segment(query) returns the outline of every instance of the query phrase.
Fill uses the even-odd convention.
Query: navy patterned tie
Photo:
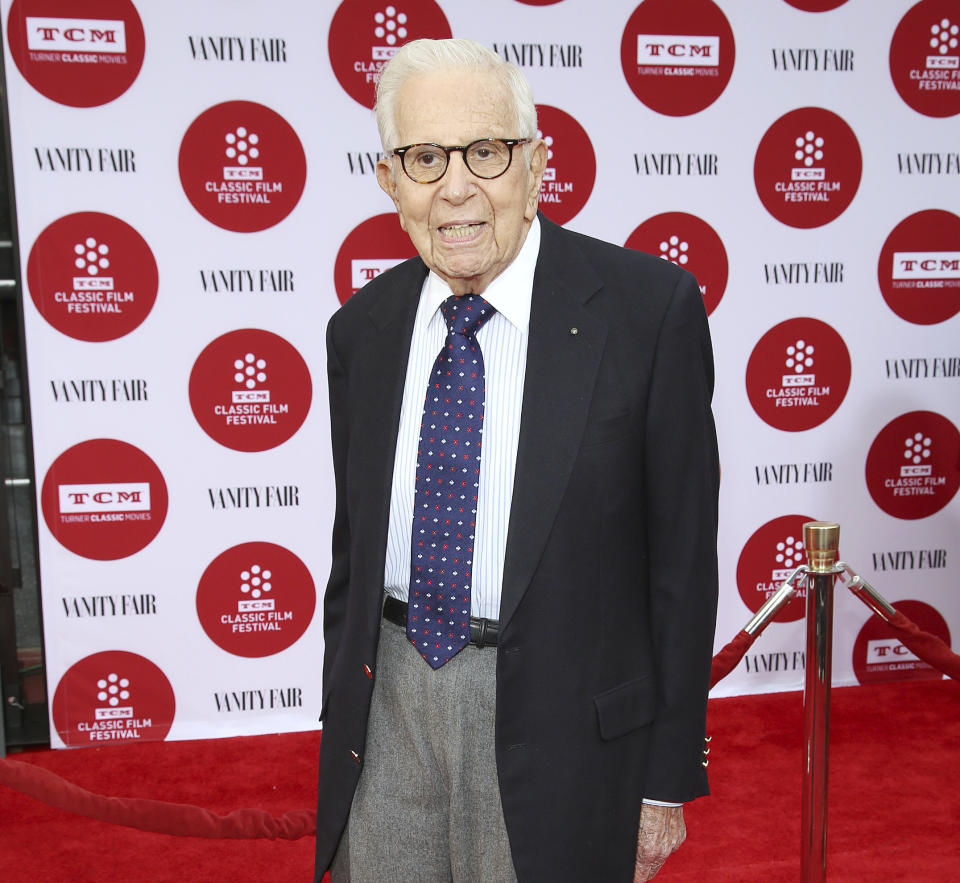
[[[447,662],[469,642],[473,547],[476,528],[485,391],[483,357],[475,334],[496,310],[478,295],[449,296],[440,307],[449,330],[443,347],[434,364],[427,387],[418,450],[412,541],[411,572],[406,636],[435,670]]]

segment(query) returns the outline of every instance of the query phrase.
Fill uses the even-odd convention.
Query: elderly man
[[[546,157],[529,88],[519,71],[476,42],[419,40],[405,45],[381,73],[376,112],[385,154],[376,171],[419,255],[368,283],[331,319],[327,336],[336,503],[332,566],[326,596],[316,875],[332,866],[334,883],[469,881],[625,881],[649,879],[684,838],[681,803],[705,793],[704,725],[716,605],[717,450],[711,410],[712,352],[700,291],[691,275],[667,262],[563,230],[536,213]]]

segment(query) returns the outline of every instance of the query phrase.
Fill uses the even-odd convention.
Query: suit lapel
[[[516,610],[534,574],[567,485],[583,433],[607,333],[605,324],[587,311],[585,304],[603,284],[565,231],[541,217],[541,247],[534,281],[520,433],[505,558],[499,622],[502,631]]]
[[[350,388],[364,391],[351,402],[351,407],[356,408],[358,435],[364,440],[351,472],[351,479],[357,491],[357,499],[369,501],[368,517],[359,521],[367,531],[364,545],[375,558],[367,573],[376,576],[377,584],[370,587],[371,597],[378,603],[370,605],[371,617],[378,617],[385,560],[393,470],[406,371],[415,317],[426,269],[420,260],[406,264],[390,290],[375,302],[369,313],[373,327],[353,362],[356,377]]]

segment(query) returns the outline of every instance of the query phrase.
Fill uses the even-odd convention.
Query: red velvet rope
[[[312,810],[294,810],[276,818],[263,809],[239,809],[224,815],[218,815],[200,807],[147,799],[110,797],[88,791],[41,767],[28,763],[0,759],[0,782],[56,808],[106,822],[164,834],[212,838],[258,838],[295,840],[315,833],[316,813]]]
[[[735,668],[755,640],[756,635],[751,635],[742,629],[712,660],[710,686],[711,688]]]
[[[960,656],[952,652],[948,646],[939,638],[922,630],[912,621],[898,610],[888,623],[900,641],[919,658],[941,672],[954,679],[960,681]]]
[[[224,815],[218,815],[200,807],[148,799],[111,797],[90,792],[41,767],[28,763],[0,759],[0,783],[59,809],[114,824],[170,835],[215,838],[256,838],[293,840],[316,833],[316,813],[312,810],[294,810],[277,817],[258,809],[239,809]],[[921,630],[898,610],[890,625],[898,639],[922,660],[960,682],[960,656],[954,653],[938,638]],[[757,636],[741,631],[714,657],[711,672],[711,687],[728,674],[740,661]]]

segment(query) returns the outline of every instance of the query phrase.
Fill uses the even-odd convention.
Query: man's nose
[[[462,202],[472,194],[477,179],[468,168],[461,151],[452,151],[449,157],[448,166],[444,176],[441,181],[443,195],[452,202]]]

